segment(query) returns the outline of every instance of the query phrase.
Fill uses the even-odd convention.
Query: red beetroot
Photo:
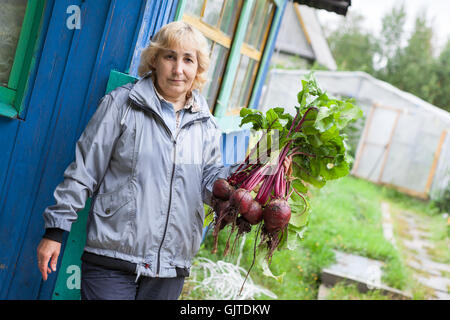
[[[214,204],[213,207],[216,214],[219,230],[223,229],[225,226],[233,222],[236,215],[232,212],[230,203],[229,201],[225,201],[218,199],[216,199]]]
[[[212,251],[214,253],[218,252],[217,251],[218,239],[219,231],[223,229],[227,225],[232,223],[234,227],[234,222],[237,216],[237,210],[231,206],[230,201],[224,201],[217,198],[213,200],[213,207],[216,214],[215,226],[213,231],[214,243],[214,247]]]
[[[241,188],[239,188],[233,192],[230,197],[230,204],[236,208],[237,208],[240,213],[243,214],[247,213],[253,200],[252,196],[251,196],[250,192],[245,189]]]
[[[255,225],[262,221],[263,215],[263,210],[258,201],[252,200],[252,201],[247,212],[246,213],[242,213],[243,218],[247,221],[252,225]]]
[[[268,233],[274,233],[283,229],[289,222],[291,215],[291,210],[289,205],[287,201],[280,198],[270,201],[263,211],[263,215],[264,223],[265,228]]]
[[[219,199],[215,199],[214,203],[213,204],[213,208],[217,216],[221,216],[222,215],[228,210],[230,206],[230,202]]]
[[[234,188],[230,185],[226,179],[219,179],[214,182],[213,187],[213,195],[217,198],[221,199],[222,200],[229,200],[230,196],[234,190]]]

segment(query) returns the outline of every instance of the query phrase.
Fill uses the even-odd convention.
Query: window
[[[238,70],[235,76],[233,86],[229,103],[227,108],[226,115],[239,115],[240,109],[248,106],[259,65],[270,28],[271,23],[276,7],[272,0],[255,0],[246,32],[246,35],[241,49]]]
[[[241,8],[244,0],[194,0],[192,1],[187,1],[183,16],[183,20],[193,25],[203,33],[210,43],[211,53],[211,62],[208,74],[208,79],[213,79],[213,81],[208,81],[201,93],[206,97],[209,107],[213,109],[222,81],[225,68]]]
[[[21,0],[2,0],[0,3],[0,115],[11,117],[15,117],[20,113],[22,100],[24,93],[32,60],[32,57],[44,6],[45,0],[35,0],[31,1]]]

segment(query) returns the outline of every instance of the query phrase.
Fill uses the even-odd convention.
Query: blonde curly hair
[[[202,33],[186,22],[180,21],[176,21],[165,25],[159,30],[153,38],[148,47],[143,50],[141,54],[140,64],[138,68],[138,73],[141,77],[152,71],[150,75],[154,81],[156,80],[152,63],[156,58],[161,49],[169,49],[174,48],[179,45],[183,47],[187,45],[192,46],[196,48],[197,54],[198,67],[197,74],[193,82],[191,90],[200,89],[203,87],[207,80],[207,73],[210,61],[208,42]]]

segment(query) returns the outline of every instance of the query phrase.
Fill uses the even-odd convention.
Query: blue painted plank
[[[24,97],[20,109],[22,110],[18,117],[21,119],[26,119],[27,111],[29,106],[29,102],[36,77],[37,73],[37,67],[39,66],[41,55],[43,48],[45,37],[42,35],[46,35],[47,33],[55,0],[46,0],[44,10],[39,32],[38,39],[35,50],[33,54],[31,67],[28,81],[26,85]]]
[[[127,58],[131,50],[133,50],[132,45],[134,35],[134,31],[137,27],[137,23],[139,20],[140,6],[141,0],[129,0],[127,1],[115,1],[115,10],[110,10],[108,20],[108,24],[105,28],[102,40],[102,46],[97,55],[96,68],[92,75],[88,88],[89,89],[85,103],[87,107],[84,119],[78,129],[77,140],[88,121],[96,110],[100,98],[104,95],[111,70],[125,71],[128,68],[127,63]]]
[[[136,41],[129,69],[129,74],[136,77],[138,76],[138,68],[141,54],[142,50],[146,47],[149,40],[151,27],[154,23],[156,21],[155,8],[157,1],[152,0],[148,0],[144,9],[138,37]]]
[[[170,22],[174,21],[175,16],[177,9],[179,1],[180,0],[173,0],[172,6],[168,22]]]
[[[151,38],[154,34],[154,32],[158,17],[158,13],[160,9],[161,0],[154,0],[152,1],[153,7],[153,12],[148,12],[148,13],[151,17],[151,18],[148,25],[148,32],[147,37],[145,40],[145,46],[149,44]]]
[[[161,24],[158,29],[158,31],[161,27],[170,22],[169,20],[172,6],[173,6],[174,2],[171,0],[167,0],[165,4],[162,8],[160,13],[161,17]]]
[[[172,21],[175,15],[178,0],[151,1],[149,0],[146,5],[138,38],[136,42],[135,48],[129,71],[129,74],[135,77],[138,77],[138,68],[140,60],[141,51],[146,48],[150,42],[151,37],[164,25]]]
[[[158,16],[154,30],[152,34],[152,36],[158,32],[161,27],[165,24],[164,18],[166,10],[164,9],[167,8],[168,0],[163,0],[161,1],[160,2],[160,6],[158,12]]]
[[[12,160],[12,156],[14,148],[19,125],[19,121],[16,119],[12,119],[5,117],[0,116],[0,132],[2,133],[0,137],[0,148],[1,152],[0,161],[0,204],[5,202],[6,184],[7,173],[9,172]],[[6,266],[4,262],[0,258],[0,271]],[[0,210],[0,224],[3,217],[6,213]]]
[[[136,24],[136,28],[134,32],[134,36],[131,48],[135,48],[138,42],[141,31],[141,27],[143,23],[144,15],[146,7],[149,2],[150,1],[141,1],[141,6],[139,15],[139,19]],[[127,61],[127,65],[128,67],[124,72],[129,75],[135,51],[134,50],[130,50],[129,55]]]
[[[34,197],[32,186],[36,184],[37,179],[39,156],[46,142],[46,130],[53,112],[53,105],[55,101],[72,39],[72,32],[66,28],[64,19],[51,19],[43,50],[42,57],[38,69],[35,83],[30,100],[28,113],[31,115],[26,122],[19,122],[19,131],[15,149],[11,156],[13,160],[7,172],[3,197],[4,201],[0,208],[0,245],[7,250],[0,250],[0,264],[4,266],[0,271],[0,299],[5,298],[15,269],[17,258],[23,242],[25,229],[30,215],[29,211]],[[64,17],[68,5],[75,1],[63,0],[55,2],[51,17]]]

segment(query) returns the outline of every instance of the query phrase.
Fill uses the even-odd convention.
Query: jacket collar
[[[157,92],[149,73],[148,73],[134,84],[129,93],[129,97],[136,105],[145,110],[149,110],[157,114],[162,118],[161,103]],[[207,117],[213,117],[204,99],[202,99],[198,90],[192,90],[192,96],[188,100],[185,107],[186,111],[182,119],[181,127],[188,122]]]

